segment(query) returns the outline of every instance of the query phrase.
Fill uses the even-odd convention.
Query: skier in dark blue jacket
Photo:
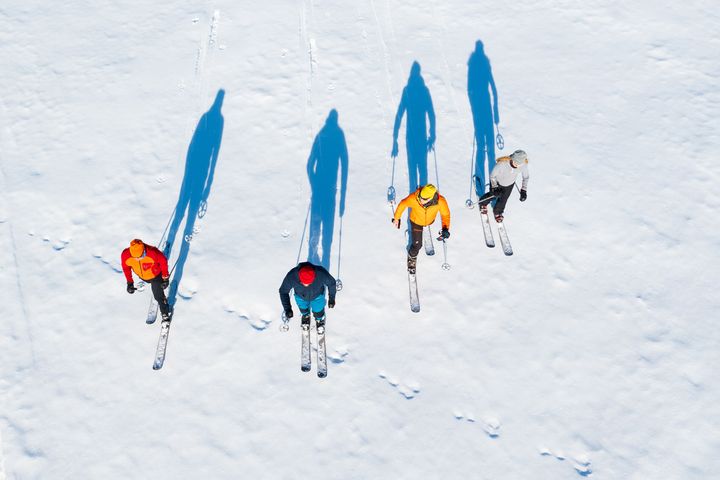
[[[279,289],[280,297],[286,317],[291,319],[293,312],[289,292],[293,289],[296,303],[302,315],[301,324],[303,329],[310,329],[310,311],[312,311],[317,323],[318,333],[323,333],[325,321],[325,288],[327,287],[328,297],[327,304],[329,308],[334,308],[336,293],[336,279],[323,267],[307,262],[302,262],[287,273]]]

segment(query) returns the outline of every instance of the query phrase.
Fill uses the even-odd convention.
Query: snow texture
[[[0,292],[0,479],[239,478],[416,479],[711,479],[720,473],[719,299],[720,183],[718,119],[720,108],[719,11],[715,2],[520,1],[427,0],[146,2],[8,1],[0,6]],[[390,226],[387,190],[392,181],[399,199],[408,194],[404,119],[394,171],[390,154],[395,113],[414,61],[418,61],[437,116],[436,162],[428,155],[429,178],[448,199],[452,214],[447,271],[442,269],[443,255],[419,255],[421,313],[408,309],[403,232]],[[515,191],[504,213],[515,254],[485,247],[479,214],[464,205],[472,186],[473,118],[467,92],[468,58],[482,40],[498,93],[499,125],[507,154],[520,147],[529,154],[528,200],[521,204]],[[329,374],[324,380],[299,370],[299,314],[287,334],[280,332],[279,285],[287,270],[308,257],[323,259],[344,285],[327,319]],[[126,294],[119,253],[137,236],[154,245],[172,236],[174,320],[164,368],[151,370],[160,324],[145,325],[149,293]],[[307,165],[316,136],[323,169],[317,189],[309,182]],[[348,179],[345,204],[341,205],[342,147],[347,149]],[[307,251],[310,234],[323,238]]]

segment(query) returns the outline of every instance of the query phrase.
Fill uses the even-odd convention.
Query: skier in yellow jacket
[[[446,199],[438,193],[437,188],[431,184],[422,186],[402,200],[398,205],[395,211],[392,222],[399,230],[402,213],[410,207],[409,222],[409,228],[411,235],[411,244],[408,250],[407,265],[408,271],[414,274],[416,270],[417,255],[422,245],[422,235],[424,227],[432,224],[440,212],[442,227],[440,237],[444,240],[450,237],[450,211]]]

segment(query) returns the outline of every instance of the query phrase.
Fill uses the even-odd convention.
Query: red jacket
[[[138,258],[134,258],[130,254],[129,248],[124,249],[121,255],[121,264],[128,283],[133,283],[132,271],[143,280],[148,281],[161,274],[163,278],[169,278],[167,259],[160,250],[153,246],[145,245],[145,251],[142,257]]]

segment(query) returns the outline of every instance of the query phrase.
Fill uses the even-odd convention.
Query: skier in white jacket
[[[493,207],[496,222],[503,222],[503,215],[507,201],[513,189],[518,173],[522,173],[522,186],[520,192],[520,202],[527,200],[527,186],[529,178],[527,154],[522,150],[517,150],[509,156],[501,157],[496,160],[496,164],[490,175],[490,192],[479,199],[479,204],[482,212],[486,214],[487,206],[490,201],[495,200]]]

